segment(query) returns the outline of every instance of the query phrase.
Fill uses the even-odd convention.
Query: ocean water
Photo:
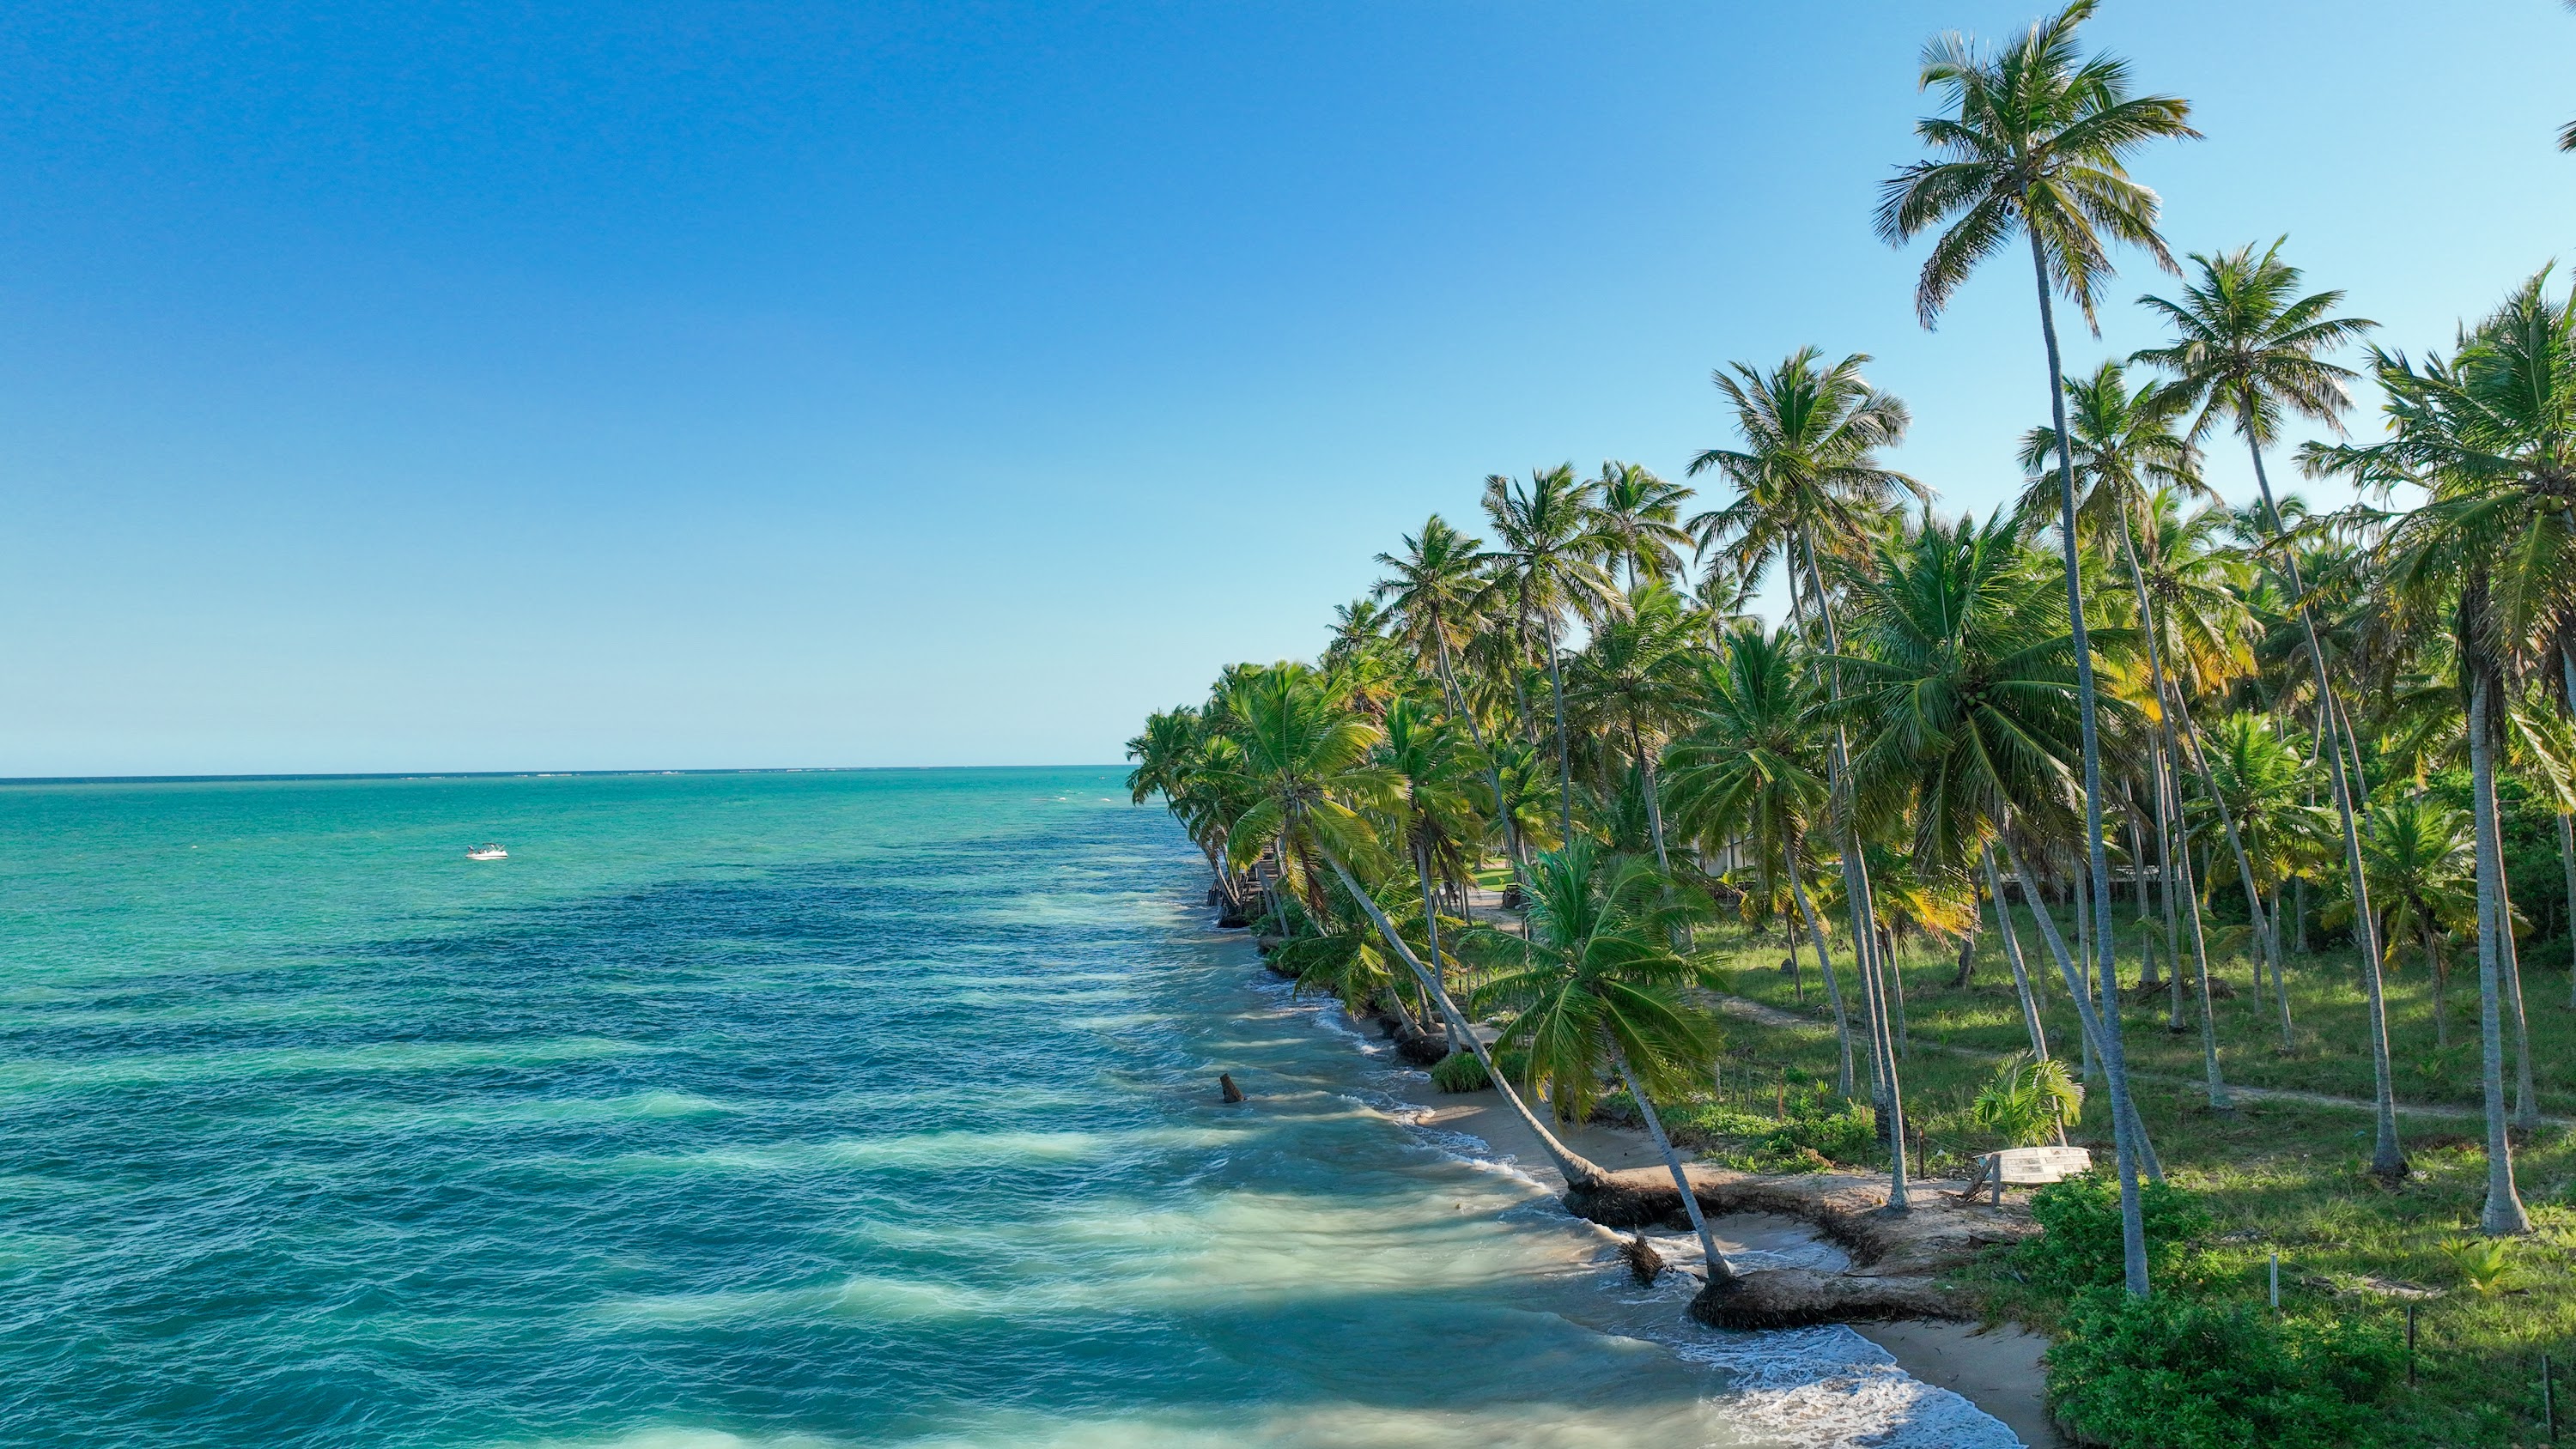
[[[1161,811],[1131,807],[1114,769],[28,785],[0,787],[0,1443],[81,1446],[1285,1446],[2003,1445],[2011,1436],[1952,1396],[1914,1384],[1848,1331],[1722,1337],[1683,1324],[1679,1285],[1643,1294],[1601,1267],[1607,1241],[1491,1153],[1408,1125],[1401,1068],[1327,1008],[1288,999],[1238,934],[1208,929],[1200,859]],[[1220,1105],[1216,1072],[1231,1071],[1255,1100]],[[508,861],[465,861],[482,839],[507,843]]]

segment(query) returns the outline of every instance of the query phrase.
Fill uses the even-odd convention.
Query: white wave
[[[2026,1449],[2010,1428],[1955,1392],[1921,1382],[1903,1371],[1890,1353],[1843,1325],[1793,1331],[1737,1334],[1703,1330],[1682,1318],[1656,1339],[1680,1357],[1728,1374],[1734,1382],[1713,1397],[1744,1427],[1802,1449]],[[1433,1125],[1433,1110],[1388,1096],[1378,1110],[1420,1143],[1476,1170],[1507,1176],[1540,1190],[1541,1198],[1504,1211],[1561,1224],[1572,1220],[1545,1185],[1479,1136]],[[1730,1260],[1740,1269],[1806,1268],[1830,1272],[1849,1266],[1849,1257],[1833,1244],[1819,1240],[1729,1251]],[[1704,1279],[1705,1257],[1694,1234],[1648,1236],[1675,1273],[1669,1274],[1644,1298],[1684,1303]],[[1352,1038],[1376,1055],[1335,1003],[1314,1015],[1315,1024]],[[1611,1244],[1624,1235],[1589,1224]]]
[[[1836,1325],[1799,1330],[1737,1334],[1710,1332],[1671,1343],[1677,1355],[1726,1372],[1736,1381],[1722,1399],[1739,1422],[1811,1449],[2023,1449],[2022,1441],[2006,1426],[1954,1392],[1925,1384],[1905,1373],[1887,1351],[1845,1326]]]

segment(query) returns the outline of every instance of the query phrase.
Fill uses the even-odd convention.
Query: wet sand
[[[1909,1376],[1956,1393],[2009,1427],[2034,1449],[2055,1449],[2064,1444],[2047,1417],[2039,1358],[2048,1340],[2010,1326],[1985,1330],[1963,1323],[1918,1321],[1853,1325],[1853,1330],[1888,1351]],[[1454,1095],[1437,1092],[1426,1080],[1412,1084],[1402,1095],[1424,1111],[1423,1125],[1470,1135],[1515,1158],[1522,1170],[1557,1191],[1564,1185],[1535,1137],[1493,1090]],[[1766,1214],[1732,1214],[1711,1219],[1711,1230],[1723,1250],[1783,1251],[1816,1242],[1815,1234],[1802,1222]],[[1660,1157],[1643,1131],[1586,1123],[1558,1133],[1572,1149],[1607,1169],[1661,1166]]]

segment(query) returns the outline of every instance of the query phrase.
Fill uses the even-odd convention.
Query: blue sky
[[[145,6],[30,2],[0,19],[0,169],[0,775],[1110,761],[1145,710],[1196,697],[1223,662],[1313,653],[1335,604],[1366,588],[1375,554],[1436,509],[1468,523],[1484,474],[1623,457],[1672,474],[1725,434],[1708,371],[1802,346],[1865,352],[1918,419],[1901,461],[1958,506],[1991,507],[2011,489],[2010,440],[2046,409],[2028,274],[2005,266],[1966,289],[1937,333],[1912,320],[1913,263],[1869,234],[1873,188],[1911,149],[1914,55],[1936,29],[2003,34],[2037,13],[2028,3],[741,6]],[[2142,85],[2190,96],[2208,140],[2146,156],[2177,251],[2290,235],[2291,256],[2409,348],[2432,346],[2576,237],[2576,161],[2552,145],[2576,104],[2576,18],[2552,0],[2337,4],[2111,0],[2092,35],[2133,60]],[[2153,340],[2125,304],[2071,364]],[[2164,285],[2132,256],[2113,296]],[[2244,466],[2222,453],[2216,481],[2241,496]]]

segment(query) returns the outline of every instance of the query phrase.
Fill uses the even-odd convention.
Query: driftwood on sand
[[[1959,1201],[1944,1191],[1918,1191],[1910,1212],[1887,1213],[1885,1179],[1838,1173],[1759,1175],[1694,1163],[1685,1166],[1694,1196],[1705,1214],[1768,1213],[1799,1219],[1845,1250],[1853,1264],[1840,1274],[1801,1269],[1752,1270],[1702,1290],[1690,1307],[1694,1317],[1713,1326],[1743,1330],[1899,1318],[1970,1318],[1973,1310],[1939,1283],[1939,1275],[1963,1266],[1986,1247],[2032,1236],[2037,1230],[2024,1207]],[[1614,1229],[1658,1225],[1683,1217],[1679,1192],[1666,1169],[1655,1167],[1605,1173],[1598,1181],[1569,1188],[1565,1205],[1578,1215]]]

